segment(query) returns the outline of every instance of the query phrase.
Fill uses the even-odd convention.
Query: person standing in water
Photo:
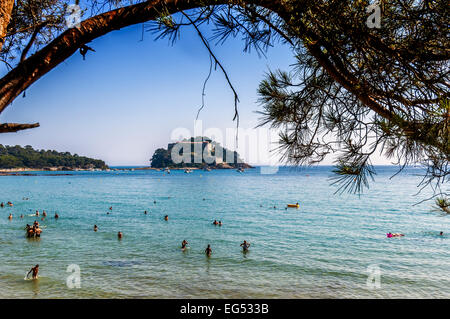
[[[165,215],[164,218],[165,221],[168,221],[168,215]]]
[[[28,272],[26,277],[28,278],[28,276],[29,276],[31,272],[32,274],[32,279],[37,279],[38,277],[39,268],[39,264],[36,264],[34,268],[33,266],[29,272]]]
[[[11,213],[10,213],[8,217],[9,220],[12,220],[13,217]]]
[[[209,257],[210,257],[212,253],[212,250],[209,243],[207,247],[205,250],[205,254]]]
[[[57,219],[59,218],[58,212],[57,214],[56,212],[54,218]]]
[[[244,253],[245,252],[247,252],[250,246],[250,243],[247,243],[245,239],[244,242],[239,245],[243,248]]]
[[[122,232],[119,231],[118,234],[118,239],[122,239],[123,235]]]
[[[181,245],[181,249],[183,250],[187,247],[188,243],[186,240],[183,240],[182,244]]]
[[[94,230],[96,233],[98,229],[97,225],[94,225]]]

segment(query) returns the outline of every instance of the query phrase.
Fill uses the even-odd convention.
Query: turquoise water
[[[416,197],[419,170],[412,169],[390,180],[396,168],[379,167],[376,181],[364,195],[334,195],[335,188],[330,186],[330,167],[321,167],[304,170],[282,168],[276,175],[262,175],[258,167],[241,174],[233,170],[197,171],[189,175],[177,170],[168,175],[154,171],[96,172],[75,172],[73,176],[0,176],[0,202],[13,201],[14,207],[0,209],[0,298],[296,298],[450,298],[450,218],[431,211],[431,202],[412,206],[431,193],[426,191]],[[40,240],[25,239],[23,227],[36,219],[31,215],[36,209],[48,211],[47,219],[41,222],[44,231]],[[66,283],[70,263],[80,266],[81,288],[68,288]],[[380,267],[380,288],[371,289],[367,285],[368,267]],[[40,263],[40,280],[24,281],[25,272],[36,263]],[[252,243],[249,253],[243,254],[239,246],[244,239]],[[183,253],[179,247],[183,239],[189,240],[191,248]],[[385,238],[388,231],[407,234],[402,238]],[[214,251],[211,258],[205,257],[204,250],[208,242]],[[285,204],[300,202],[301,208],[284,210]],[[211,225],[214,219],[223,221],[223,227]],[[123,231],[123,240],[117,239],[117,231]],[[53,218],[55,211],[60,214],[59,221]],[[94,223],[98,225],[99,232],[92,231]],[[110,215],[106,214],[111,205],[114,209]],[[7,218],[10,212],[14,217],[11,222]],[[167,213],[169,221],[162,219]]]

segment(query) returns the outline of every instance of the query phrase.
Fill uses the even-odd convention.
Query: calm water
[[[413,206],[429,193],[416,196],[419,170],[411,169],[389,181],[396,169],[379,167],[376,181],[365,195],[333,195],[335,189],[329,185],[330,167],[322,167],[305,170],[282,168],[276,175],[262,175],[259,168],[241,174],[233,170],[186,173],[174,171],[169,175],[153,171],[115,172],[80,172],[73,176],[0,177],[0,202],[13,201],[15,207],[0,209],[0,298],[229,298],[450,298],[450,219],[430,210],[431,202]],[[47,210],[49,216],[41,223],[44,231],[40,240],[25,239],[23,227],[34,222],[33,211]],[[69,289],[66,284],[68,264],[78,264],[81,271],[81,289]],[[370,289],[366,284],[369,266],[380,269],[381,289]],[[40,280],[24,281],[24,275],[35,263],[40,263]],[[252,243],[250,252],[244,255],[239,246],[244,239]],[[390,231],[406,233],[405,237],[388,239],[385,234]],[[208,243],[212,244],[213,254],[208,260],[203,252]],[[192,245],[189,250],[182,252],[179,247],[184,238]],[[301,208],[284,210],[286,203],[301,202]],[[214,219],[223,220],[223,227],[211,225]],[[116,236],[119,230],[125,234],[120,242]],[[92,230],[94,223],[100,227],[98,233]],[[56,210],[60,216],[59,220],[52,219]],[[114,209],[110,215],[105,214],[111,205]],[[15,216],[11,222],[7,218],[10,212]],[[439,231],[444,231],[445,237],[438,236]],[[169,221],[162,220],[167,213]]]

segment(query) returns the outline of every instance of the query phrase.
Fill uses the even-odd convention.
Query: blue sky
[[[209,54],[193,29],[185,29],[181,34],[181,38],[173,47],[166,39],[155,41],[152,33],[146,32],[141,42],[142,25],[136,25],[109,34],[90,43],[97,52],[89,52],[85,60],[77,53],[32,85],[26,92],[26,98],[19,97],[0,117],[0,122],[40,122],[41,128],[10,134],[1,134],[0,143],[8,145],[31,145],[35,148],[70,152],[105,160],[110,165],[146,165],[155,148],[165,147],[170,140],[171,133],[175,128],[182,127],[192,130],[201,99],[202,86],[209,69]],[[279,44],[267,52],[267,57],[259,57],[255,52],[243,54],[243,42],[239,38],[231,39],[223,45],[214,47],[214,51],[227,70],[239,94],[240,127],[247,129],[254,128],[258,123],[258,114],[254,113],[262,108],[257,103],[257,90],[259,83],[269,69],[287,69],[294,61],[292,53],[287,46]],[[214,127],[223,130],[235,127],[233,95],[222,73],[218,70],[213,73],[206,90],[206,106],[200,116],[204,128]],[[376,160],[382,164],[386,161]]]

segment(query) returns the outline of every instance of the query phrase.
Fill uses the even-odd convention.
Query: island
[[[108,167],[104,161],[81,156],[67,152],[59,152],[52,150],[35,150],[32,146],[28,145],[24,147],[18,146],[8,146],[0,144],[0,172],[6,173],[7,172],[32,171],[63,171],[86,170],[99,170],[108,169]]]
[[[164,168],[177,169],[237,169],[242,169],[253,168],[250,164],[244,163],[237,152],[229,150],[223,147],[218,143],[207,137],[192,137],[175,143],[169,143],[167,149],[161,148],[157,149],[150,160],[151,164],[151,168],[160,169]]]

